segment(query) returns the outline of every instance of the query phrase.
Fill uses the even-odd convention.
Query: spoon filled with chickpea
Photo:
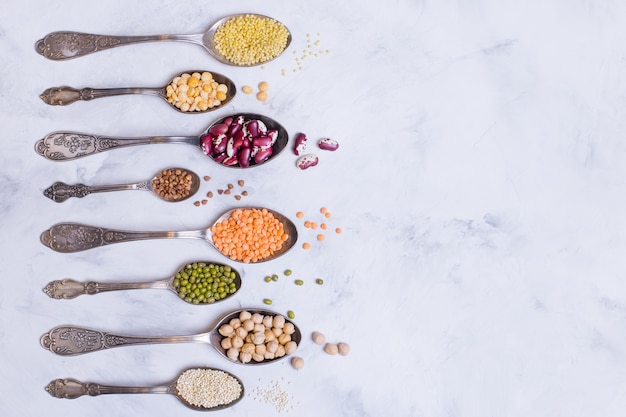
[[[72,299],[84,294],[93,295],[110,291],[138,289],[165,289],[176,293],[180,299],[191,304],[198,305],[214,304],[232,297],[241,287],[242,283],[241,274],[229,265],[208,261],[187,262],[174,276],[156,281],[106,283],[93,281],[85,282],[79,282],[69,278],[52,281],[45,286],[43,290],[51,299]]]
[[[296,243],[298,235],[296,226],[290,219],[276,211],[265,208],[248,207],[231,209],[222,214],[212,225],[205,229],[181,231],[152,231],[146,232],[117,230],[74,223],[57,223],[40,235],[40,242],[53,250],[62,253],[72,253],[117,243],[151,239],[167,239],[171,238],[198,239],[206,241],[223,255],[234,261],[245,263],[260,263],[275,259],[289,251]]]
[[[96,396],[107,394],[171,394],[175,396],[186,406],[192,409],[200,411],[220,410],[234,405],[244,397],[244,386],[242,381],[233,374],[219,369],[203,367],[204,368],[190,368],[180,372],[177,377],[170,381],[161,385],[148,387],[134,387],[105,385],[96,383],[84,383],[72,378],[56,379],[50,382],[44,389],[55,398],[68,399],[74,399],[85,395]]]
[[[221,318],[215,326],[206,332],[191,335],[169,336],[137,336],[119,335],[97,330],[67,325],[55,327],[41,336],[40,343],[42,347],[58,355],[71,356],[123,346],[146,344],[177,343],[204,343],[212,345],[223,357],[234,363],[246,365],[262,365],[282,360],[296,351],[302,339],[301,331],[294,322],[278,313],[262,309],[241,309],[227,314]]]
[[[63,161],[72,160],[114,149],[139,145],[162,144],[186,144],[195,146],[215,162],[223,166],[235,168],[250,168],[262,165],[274,159],[287,147],[289,135],[286,129],[277,121],[267,116],[253,113],[235,113],[218,119],[199,135],[191,136],[114,137],[74,132],[53,132],[36,142],[35,151],[44,158],[54,161]]]
[[[64,31],[58,32],[53,32],[36,42],[35,47],[37,53],[51,60],[66,60],[119,46],[156,41],[180,41],[200,45],[212,56],[220,62],[228,65],[245,67],[259,65],[269,62],[281,55],[291,43],[292,37],[290,32],[284,24],[270,17],[258,14],[245,13],[229,15],[218,20],[204,33],[175,35],[171,34],[140,36],[113,36]]]
[[[68,105],[80,100],[88,101],[97,98],[133,94],[142,94],[161,97],[176,111],[189,114],[198,113],[204,113],[219,109],[232,100],[236,94],[236,88],[234,82],[222,74],[206,71],[189,71],[176,75],[165,87],[145,87],[109,88],[95,89],[90,87],[79,89],[66,86],[48,88],[39,96],[47,105]]]
[[[56,202],[61,203],[72,197],[76,197],[81,198],[87,195],[95,193],[125,190],[133,190],[150,191],[163,200],[169,202],[178,202],[186,200],[195,194],[198,190],[200,186],[200,179],[198,175],[192,171],[181,168],[168,168],[157,173],[154,177],[149,180],[130,184],[124,184],[89,186],[82,184],[69,185],[62,182],[56,182],[44,190],[43,194],[47,197]]]

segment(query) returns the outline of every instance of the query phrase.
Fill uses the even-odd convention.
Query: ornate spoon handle
[[[36,52],[50,60],[66,60],[86,55],[115,47],[132,44],[156,41],[162,41],[177,40],[198,43],[198,35],[160,35],[138,36],[113,36],[75,32],[65,31],[60,32],[53,32],[38,41],[35,45]]]
[[[84,383],[77,380],[76,379],[57,379],[50,382],[45,388],[48,393],[54,397],[59,398],[74,399],[84,395],[96,396],[104,394],[122,394],[153,393],[162,393],[167,394],[174,393],[172,384],[154,387],[136,387],[114,386],[103,385],[94,383]]]
[[[58,355],[70,356],[122,346],[147,344],[189,342],[200,342],[209,343],[208,338],[208,333],[196,335],[178,336],[158,336],[152,337],[130,336],[118,335],[91,329],[71,326],[60,326],[54,328],[47,333],[41,336],[40,342],[43,347]]]
[[[53,226],[41,234],[40,239],[43,244],[58,252],[66,253],[77,252],[110,244],[130,241],[165,238],[185,238],[206,239],[207,230],[203,230],[172,232],[165,231],[149,232],[137,232],[117,230],[97,227],[74,223],[60,223]]]
[[[87,101],[98,98],[129,94],[143,94],[165,97],[164,88],[140,88],[136,87],[126,88],[116,88],[98,89],[90,88],[76,89],[65,85],[60,87],[53,87],[47,89],[39,96],[45,103],[51,105],[68,105],[76,101],[81,100]]]
[[[62,182],[56,182],[45,190],[44,191],[44,195],[56,202],[61,203],[72,197],[76,197],[81,198],[92,193],[105,192],[124,190],[142,190],[146,191],[150,190],[147,180],[139,183],[129,184],[93,186],[87,186],[83,184],[68,185]]]
[[[36,152],[45,158],[52,160],[59,161],[70,160],[118,148],[130,146],[153,144],[176,143],[181,143],[199,146],[199,138],[196,136],[160,136],[129,138],[100,136],[91,134],[74,132],[54,132],[36,142],[35,147]]]
[[[93,295],[103,292],[122,290],[139,289],[170,289],[170,279],[147,282],[119,283],[103,283],[91,281],[87,282],[80,282],[70,279],[50,281],[43,290],[50,298],[59,299],[72,299],[84,294]]]

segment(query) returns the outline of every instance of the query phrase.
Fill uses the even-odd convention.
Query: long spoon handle
[[[73,326],[58,326],[41,336],[40,341],[42,347],[58,355],[69,356],[87,353],[121,346],[149,344],[189,342],[203,342],[208,343],[208,334],[177,336],[158,336],[150,337],[118,335],[101,331]]]
[[[45,286],[43,290],[50,298],[59,299],[72,299],[82,295],[94,295],[103,292],[136,289],[170,289],[170,279],[155,281],[141,282],[105,283],[92,281],[84,282],[79,282],[70,278],[66,279],[51,281]]]
[[[68,105],[80,100],[86,101],[98,98],[130,94],[143,94],[164,97],[165,93],[163,88],[141,88],[137,87],[121,88],[113,88],[95,89],[90,87],[79,89],[67,86],[55,87],[46,89],[39,97],[48,105]]]
[[[125,190],[142,190],[146,191],[150,190],[147,180],[139,183],[127,184],[106,185],[94,186],[89,186],[82,184],[69,185],[62,182],[56,182],[49,187],[43,192],[45,196],[56,202],[60,203],[65,201],[70,198],[75,197],[80,198],[93,193],[107,192]]]
[[[106,394],[127,394],[150,393],[172,393],[172,384],[154,387],[137,387],[115,386],[104,385],[93,383],[86,383],[70,378],[66,379],[57,379],[50,382],[45,388],[48,393],[54,397],[59,398],[74,399],[84,395],[95,396]]]
[[[35,147],[35,151],[46,159],[57,161],[62,161],[71,160],[90,155],[110,150],[124,147],[140,145],[157,144],[180,143],[199,146],[199,138],[196,136],[154,136],[130,138],[128,137],[113,137],[96,135],[87,133],[71,132],[53,132],[36,142]]]
[[[196,42],[197,36],[191,35],[158,35],[136,36],[116,36],[64,31],[50,33],[36,42],[35,47],[37,53],[51,60],[66,60],[90,54],[96,52],[120,46],[141,43],[156,41],[161,41],[178,40],[190,42]]]
[[[140,232],[109,229],[104,228],[75,223],[58,223],[42,233],[40,237],[41,242],[46,246],[58,252],[67,253],[77,252],[93,248],[111,244],[132,241],[152,239],[177,238],[185,238],[202,239],[207,240],[207,230],[199,230],[172,232],[168,231]]]

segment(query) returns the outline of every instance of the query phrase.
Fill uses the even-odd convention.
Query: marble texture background
[[[49,380],[68,377],[110,385],[154,385],[167,381],[187,366],[216,366],[238,374],[249,393],[236,407],[218,413],[225,416],[531,416],[622,416],[626,403],[626,298],[624,291],[626,207],[626,4],[618,1],[403,0],[350,2],[256,1],[77,1],[0,1],[0,116],[3,133],[0,172],[0,206],[3,237],[0,241],[0,409],[10,416],[195,416],[172,396],[114,395],[60,401],[43,391]],[[186,261],[223,258],[204,242],[167,240],[126,243],[74,254],[57,254],[39,243],[39,234],[57,222],[70,221],[131,230],[184,230],[205,227],[222,211],[244,203],[277,209],[293,218],[299,209],[315,220],[322,205],[334,213],[330,223],[345,230],[307,251],[298,248],[272,263],[243,266],[244,287],[236,298],[215,306],[189,306],[167,291],[124,291],[62,301],[50,299],[40,290],[51,280],[69,277],[80,280],[135,281],[169,277]],[[333,137],[342,145],[336,153],[321,153],[318,167],[299,172],[289,151],[265,167],[242,171],[218,167],[190,146],[166,145],[126,148],[67,162],[46,161],[32,150],[36,141],[52,131],[76,131],[115,136],[194,135],[225,113],[256,111],[277,119],[293,134],[305,131],[310,138]],[[265,367],[244,367],[226,362],[210,347],[193,343],[128,347],[73,357],[59,357],[39,347],[39,337],[57,324],[72,324],[125,334],[152,335],[193,334],[208,330],[221,314],[242,307],[261,307],[268,296],[277,312],[295,311],[305,338],[298,352],[307,365],[297,372],[286,361]],[[52,62],[34,53],[34,43],[50,31],[67,30],[120,35],[201,32],[222,15],[247,11],[270,14],[291,28],[295,40],[283,57],[261,68],[232,68],[216,62],[198,46],[179,43],[155,43],[124,47],[65,62]],[[122,96],[51,108],[37,96],[51,86],[108,87],[165,85],[174,73],[198,68],[221,72],[240,85],[269,81],[269,99],[265,104],[241,93],[226,108],[205,115],[181,115],[153,96]],[[123,192],[94,195],[56,205],[41,194],[55,180],[93,184],[134,182],[175,164],[212,177],[200,190],[206,193],[243,178],[251,195],[240,202],[222,196],[199,208],[189,203],[167,204],[144,192]],[[308,337],[315,330],[324,332],[329,340],[350,342],[353,351],[347,357],[327,356]],[[278,382],[289,397],[288,409],[280,412],[256,392]],[[262,277],[288,268],[307,282],[300,288],[285,278],[267,285]],[[300,71],[294,58],[306,50],[309,38],[322,55],[306,59]],[[300,225],[301,241],[314,239],[314,234]],[[314,286],[315,277],[324,277],[325,286]]]

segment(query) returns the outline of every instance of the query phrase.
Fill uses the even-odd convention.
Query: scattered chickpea
[[[304,365],[304,361],[302,358],[298,357],[294,357],[291,361],[292,367],[297,370],[298,370],[302,369]]]
[[[267,93],[264,91],[259,91],[256,96],[257,100],[263,102],[267,100]]]
[[[338,352],[338,347],[336,344],[330,343],[326,343],[324,346],[324,350],[327,354],[332,355],[336,355]]]
[[[313,332],[311,336],[312,336],[312,340],[317,344],[320,345],[324,344],[324,343],[326,339],[324,335],[320,332]]]
[[[347,356],[350,351],[350,345],[344,342],[340,342],[337,346],[338,350],[338,353],[343,356]]]

